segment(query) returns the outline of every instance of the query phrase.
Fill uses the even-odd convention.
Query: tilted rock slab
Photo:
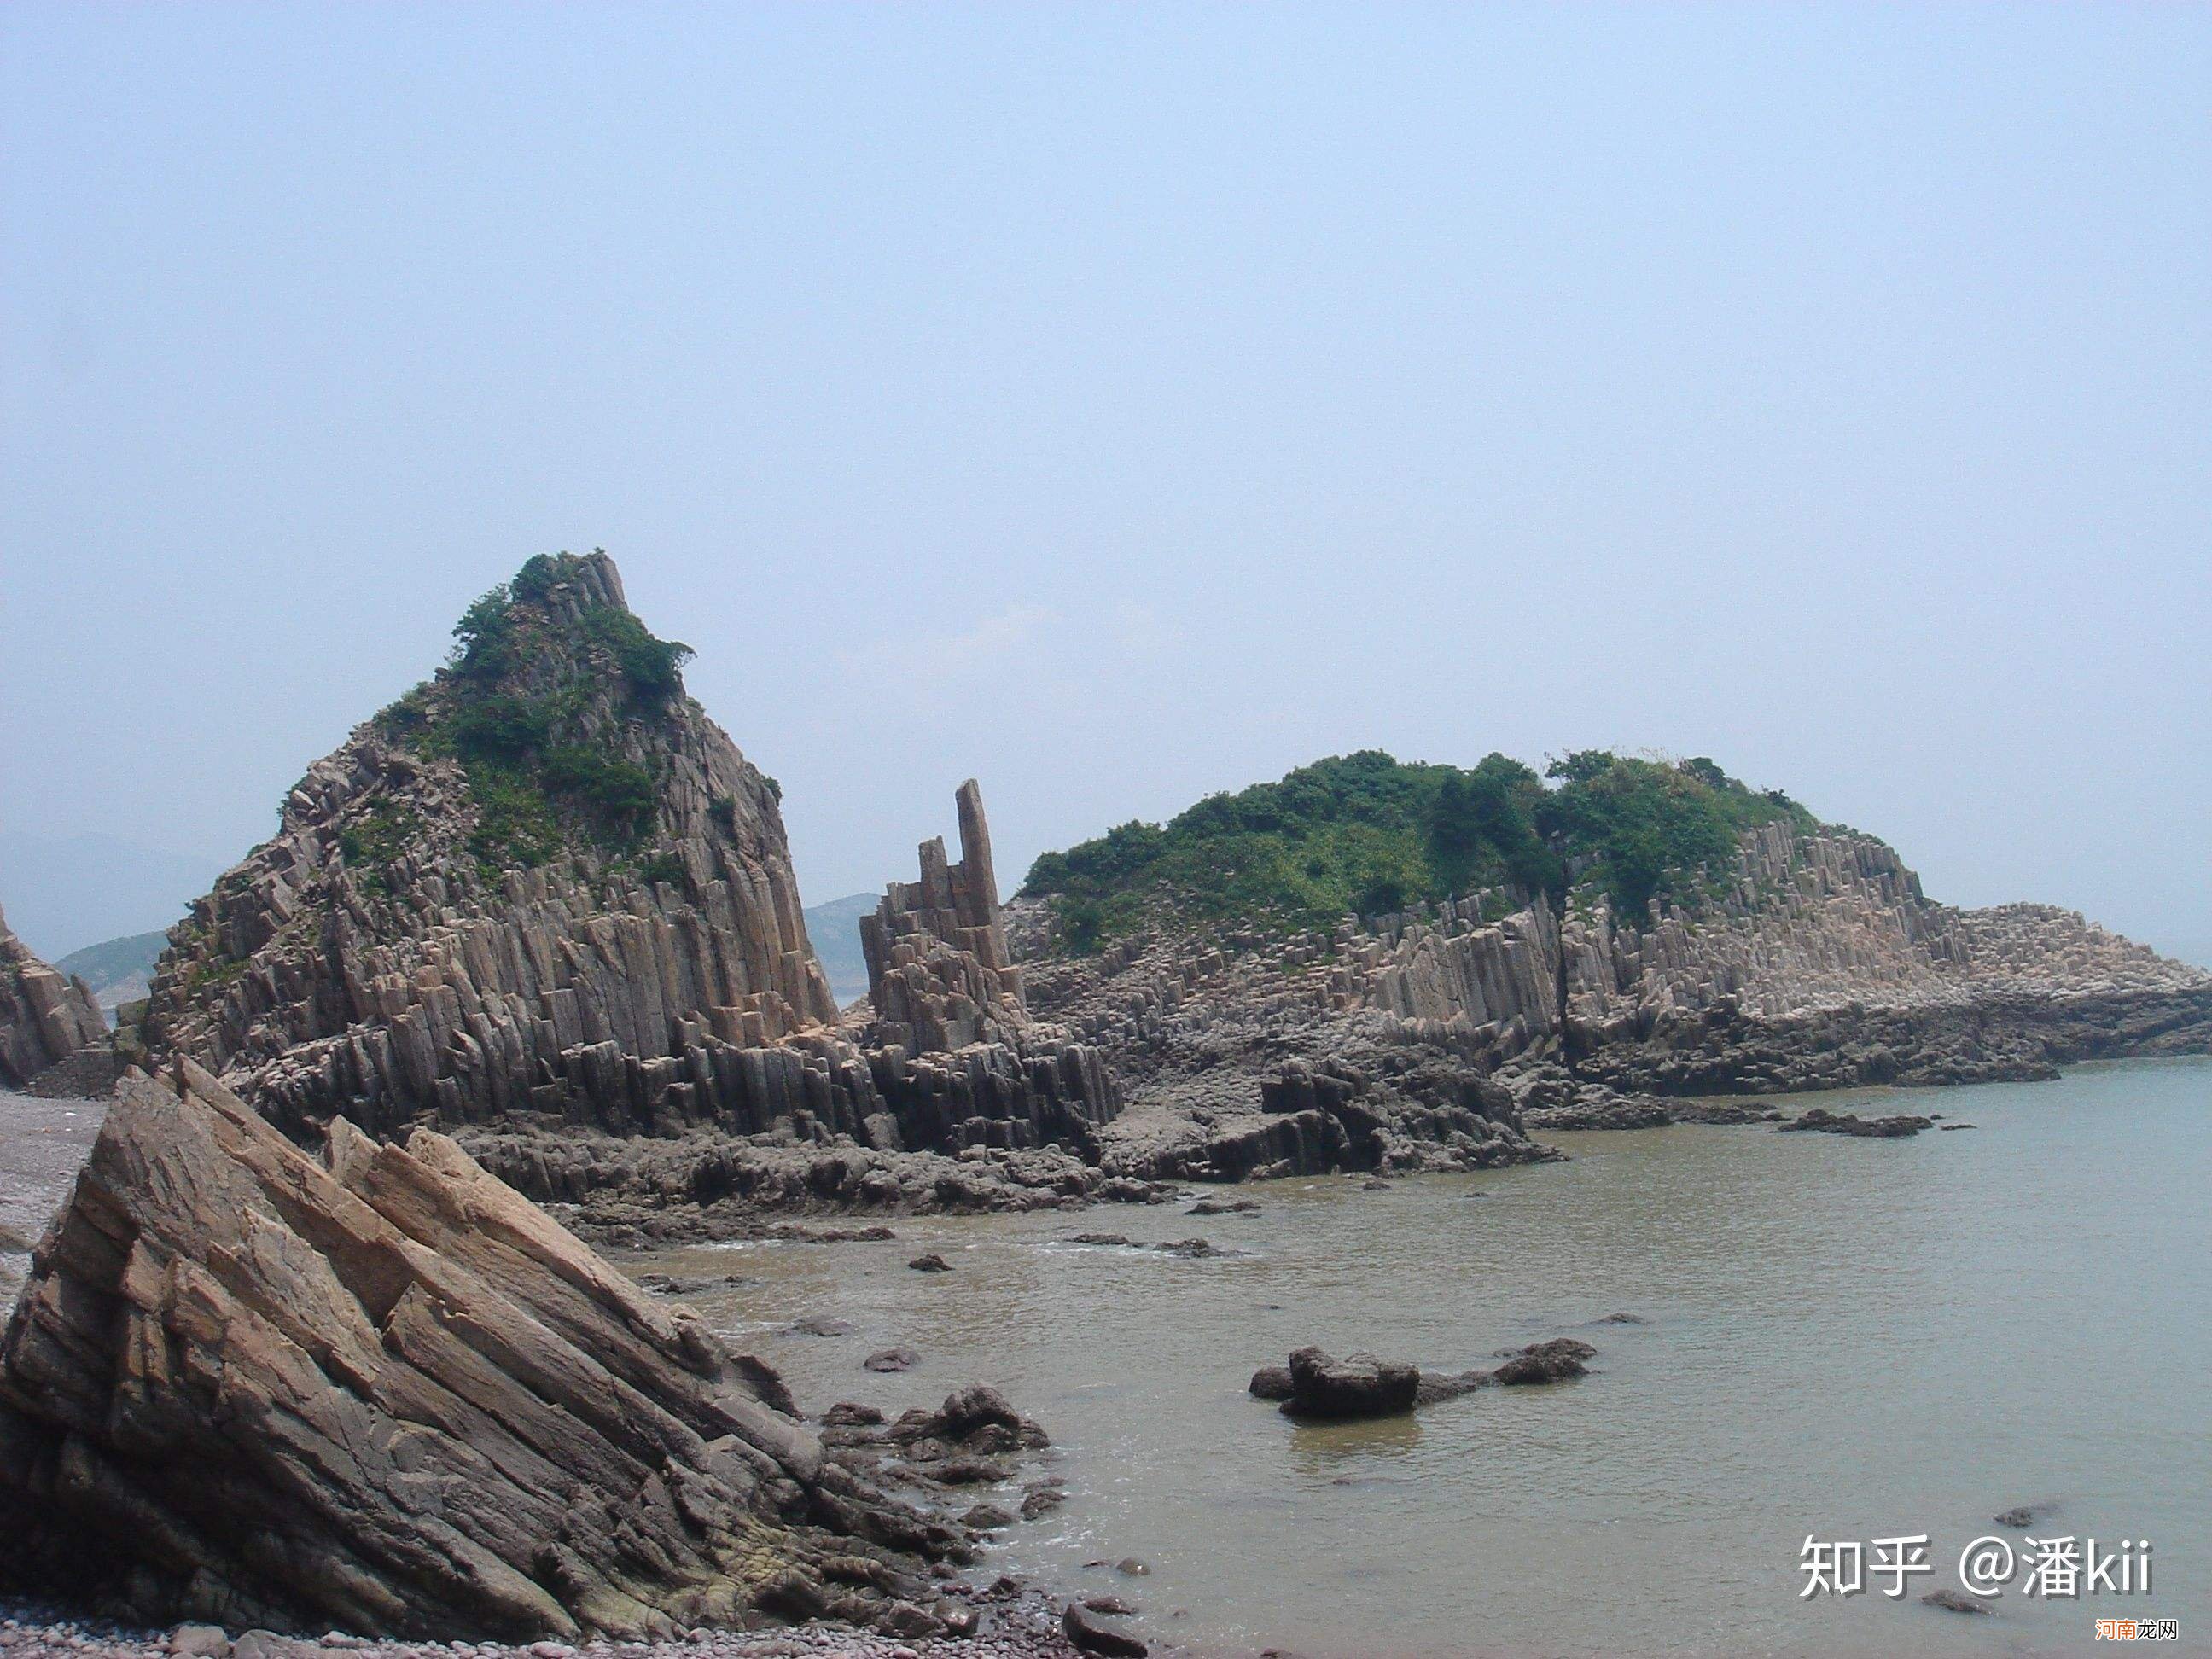
[[[167,1085],[128,1073],[70,1202],[47,1234],[0,1346],[0,1583],[149,1620],[449,1638],[641,1635],[794,1609],[925,1634],[925,1556],[963,1553],[961,1535],[877,1490],[856,1467],[828,1458],[766,1365],[725,1350],[688,1310],[659,1305],[441,1135],[421,1129],[403,1146],[374,1143],[337,1120],[324,1161],[305,1154],[188,1060]]]
[[[88,988],[80,981],[64,975],[39,959],[8,927],[3,913],[0,915],[0,1086],[23,1089],[46,1072],[84,1049],[105,1049],[108,1036],[106,1024]]]

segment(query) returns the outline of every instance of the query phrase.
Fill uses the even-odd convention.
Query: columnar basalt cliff
[[[892,884],[875,914],[860,920],[861,945],[869,971],[876,1039],[916,1053],[954,1050],[978,1042],[1001,1042],[1016,1036],[1029,1023],[1019,974],[1009,956],[979,786],[972,778],[960,786],[956,796],[963,859],[949,865],[942,838],[932,838],[920,847],[921,881]]]
[[[1005,1042],[1026,1021],[999,927],[987,831],[973,784],[961,792],[963,862],[925,872],[916,903],[884,913],[919,998],[903,1024],[842,1025],[807,937],[774,785],[683,690],[684,647],[656,640],[629,611],[612,562],[596,555],[534,559],[464,617],[452,661],[313,767],[284,802],[276,835],[228,873],[170,936],[132,1051],[192,1059],[303,1143],[337,1115],[380,1136],[428,1123],[450,1129],[539,1197],[626,1194],[621,1203],[793,1200],[790,1158],[732,1150],[733,1139],[819,1147],[796,1184],[823,1205],[855,1202],[859,1176],[839,1175],[846,1147],[892,1158],[919,1151],[1088,1149],[1117,1097],[1097,1054],[1039,1032]],[[684,1171],[621,1143],[641,1134],[694,1149]],[[1081,1187],[1048,1159],[1006,1188]],[[913,1203],[918,1178],[894,1182],[898,1203]]]
[[[1755,797],[1704,761],[1667,769],[1603,757],[1569,757],[1565,807],[1532,790],[1533,773],[1487,761],[1523,798],[1518,823],[1505,787],[1481,803],[1482,768],[1468,776],[1482,844],[1454,847],[1450,784],[1416,811],[1391,798],[1426,771],[1362,755],[1194,809],[1164,832],[1138,824],[1040,863],[1009,924],[1034,1006],[1102,1048],[1128,1089],[1129,1111],[1107,1138],[1109,1163],[1168,1174],[1370,1165],[1411,1167],[1436,1156],[1430,1138],[1462,1127],[1448,1116],[1346,1124],[1340,1099],[1404,1101],[1408,1075],[1421,1105],[1440,1107],[1437,1070],[1462,1072],[1509,1103],[1487,1115],[1513,1127],[1629,1127],[1692,1115],[1739,1122],[1764,1114],[1654,1098],[1895,1083],[1936,1084],[2043,1077],[2069,1060],[2212,1048],[2212,977],[2056,908],[2030,904],[1965,912],[1931,902],[1893,850],[1871,836],[1821,823],[1781,796]],[[1286,926],[1281,901],[1224,920],[1219,897],[1190,873],[1210,862],[1265,895],[1297,895],[1303,873],[1340,855],[1338,833],[1363,856],[1387,860],[1411,843],[1510,878],[1365,920]],[[1691,866],[1653,864],[1646,849],[1668,835],[1706,854]],[[1291,1103],[1323,1112],[1298,1133],[1284,1121]],[[1117,937],[1098,939],[1100,918],[1121,921]]]
[[[530,1192],[579,1206],[578,1223],[604,1239],[647,1240],[750,1230],[759,1211],[834,1210],[884,1212],[1044,1207],[1097,1199],[1151,1200],[1164,1195],[1153,1186],[1101,1167],[1101,1134],[1121,1108],[1121,1087],[1097,1048],[1029,1016],[1003,930],[980,790],[971,780],[957,794],[964,858],[950,865],[940,839],[921,845],[921,882],[893,884],[874,914],[860,920],[874,988],[835,1034],[802,1033],[779,1052],[796,1075],[810,1055],[827,1070],[783,1121],[720,1120],[679,1134],[619,1142],[603,1135],[499,1134],[471,1140],[480,1157]],[[803,1148],[763,1142],[760,1132],[805,1130],[811,1144]],[[726,1133],[738,1126],[755,1132],[749,1142]]]
[[[225,876],[175,930],[157,971],[143,1029],[152,1052],[192,1057],[286,1127],[304,1132],[341,1110],[375,1133],[425,1117],[456,1125],[525,1109],[632,1127],[724,1109],[771,1115],[799,1085],[736,1058],[835,1020],[836,1011],[807,940],[774,787],[682,691],[682,648],[654,640],[627,610],[613,562],[597,555],[535,561],[464,619],[454,661],[313,766],[283,802],[277,834]],[[709,1048],[727,1057],[728,1078],[694,1059]]]
[[[1055,943],[1055,922],[1034,899],[1009,907],[1009,934],[1025,968],[1030,1005],[1103,1054],[1123,1085],[1125,1111],[1100,1134],[1103,1165],[1118,1175],[1153,1179],[1231,1180],[1345,1170],[1390,1171],[1486,1167],[1540,1160],[1555,1155],[1528,1139],[1514,1097],[1490,1076],[1497,1045],[1463,1022],[1413,1021],[1369,1006],[1343,989],[1333,941],[1303,933],[1282,939],[1242,928],[1206,940],[1166,927],[1125,939],[1095,956],[1070,956]],[[1341,944],[1358,937],[1347,923]]]
[[[138,1619],[447,1639],[666,1636],[697,1624],[836,1616],[911,1638],[941,1632],[930,1563],[972,1558],[976,1536],[947,1519],[955,1498],[929,1462],[1039,1446],[1043,1437],[988,1389],[970,1389],[882,1433],[820,1434],[798,1419],[782,1382],[761,1361],[729,1351],[685,1309],[659,1304],[440,1134],[418,1129],[404,1146],[376,1143],[334,1119],[323,1158],[307,1157],[188,1059],[161,1083],[129,1073],[70,1202],[45,1237],[0,1346],[0,1585]]]
[[[88,1091],[102,1090],[112,1076],[106,1072],[107,1029],[88,988],[41,961],[15,936],[0,913],[0,1086],[20,1089],[33,1086],[79,1055],[90,1063],[85,1084]]]
[[[1964,911],[1927,900],[1917,878],[1883,842],[1847,831],[1789,834],[1778,825],[1747,835],[1701,905],[1653,904],[1639,927],[1624,927],[1602,899],[1569,917],[1563,929],[1565,1040],[1583,1073],[1619,1087],[1668,1093],[1739,1093],[1883,1083],[1937,1084],[2049,1076],[2055,1066],[2082,1059],[2199,1052],[2212,1047],[2212,976],[2054,907],[2024,903]]]

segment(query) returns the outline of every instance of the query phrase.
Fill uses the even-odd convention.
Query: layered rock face
[[[963,859],[949,864],[940,839],[921,847],[921,881],[895,884],[860,929],[874,988],[835,1033],[803,1032],[759,1060],[803,1084],[781,1119],[725,1114],[697,1129],[622,1145],[599,1136],[479,1135],[476,1150],[529,1192],[579,1206],[580,1224],[608,1239],[684,1237],[744,1231],[754,1210],[972,1211],[1154,1196],[1146,1186],[1099,1166],[1099,1133],[1121,1109],[1121,1088],[1096,1047],[1073,1041],[1067,1030],[1030,1019],[1005,939],[980,789],[971,780],[957,793]],[[750,1141],[732,1140],[729,1128],[752,1132]]]
[[[696,1624],[835,1615],[911,1636],[944,1627],[926,1606],[928,1559],[968,1555],[964,1534],[877,1486],[875,1474],[912,1447],[848,1435],[832,1449],[799,1420],[773,1371],[726,1348],[685,1310],[656,1304],[441,1134],[419,1129],[404,1146],[375,1143],[335,1120],[323,1159],[307,1157],[188,1059],[166,1084],[128,1073],[70,1201],[41,1244],[0,1348],[0,1582],[139,1618],[445,1638],[645,1636]],[[1039,1442],[996,1398],[908,1426],[966,1456],[990,1422],[991,1450]]]
[[[988,834],[978,785],[972,778],[960,786],[956,796],[963,859],[949,865],[941,837],[925,842],[920,848],[921,881],[892,884],[875,914],[861,920],[860,931],[878,1040],[916,1052],[955,1050],[978,1042],[1006,1042],[1029,1024],[1019,971],[1012,963],[1003,925]]]
[[[1566,1037],[1584,1073],[1621,1087],[1671,1092],[1739,1092],[1890,1083],[1935,1084],[2049,1076],[2055,1064],[2093,1057],[2199,1051],[2212,1044],[2212,976],[2053,907],[2022,903],[1966,912],[1927,900],[1916,877],[1884,843],[1843,831],[1796,836],[1774,824],[1744,837],[1731,868],[1714,873],[1714,893],[1697,908],[1656,908],[1640,927],[1625,928],[1602,903],[1569,917],[1562,930]]]
[[[341,1114],[375,1136],[427,1123],[452,1130],[536,1196],[600,1206],[609,1232],[657,1204],[724,1213],[744,1204],[965,1207],[969,1193],[1070,1194],[1107,1179],[1073,1176],[1045,1148],[1089,1157],[1119,1095],[1098,1054],[1028,1021],[1003,939],[981,800],[971,782],[958,795],[963,859],[955,866],[933,842],[920,884],[899,889],[872,921],[885,1019],[864,1008],[843,1025],[808,939],[775,787],[682,690],[683,647],[655,640],[628,610],[613,563],[597,554],[534,560],[465,617],[451,662],[313,767],[284,802],[276,835],[224,877],[171,935],[132,1053],[191,1059],[302,1143]],[[1007,1155],[970,1182],[896,1163],[923,1150]]]
[[[100,1075],[87,1084],[105,1087],[108,1032],[94,998],[82,982],[65,976],[35,957],[8,928],[3,913],[0,915],[0,1086],[22,1090],[81,1054]]]

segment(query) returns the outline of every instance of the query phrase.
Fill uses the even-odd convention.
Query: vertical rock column
[[[1019,971],[1012,964],[1004,931],[988,833],[978,784],[969,779],[956,793],[963,859],[949,864],[942,838],[933,838],[919,847],[920,881],[892,884],[874,915],[861,918],[860,929],[881,1041],[912,1054],[956,1050],[976,1042],[1007,1042],[1029,1024]]]

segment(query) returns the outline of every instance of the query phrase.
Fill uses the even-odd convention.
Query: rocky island
[[[1108,1165],[1137,1174],[1216,1178],[1510,1158],[1523,1129],[1644,1126],[1687,1117],[1744,1122],[1779,1114],[1693,1097],[2039,1078],[2080,1059],[2203,1052],[2212,1044],[2212,977],[2057,908],[2030,903],[1963,911],[1931,901],[1893,849],[1869,835],[1822,822],[1785,794],[1751,790],[1709,761],[1658,762],[1594,751],[1554,762],[1548,779],[1501,755],[1466,771],[1369,752],[1321,762],[1273,783],[1201,801],[1165,826],[1134,823],[1036,862],[1013,906],[1013,932],[1033,1004],[1105,1051],[1130,1101],[1103,1135]],[[1512,1133],[1485,1146],[1453,1107]]]
[[[969,1638],[986,1601],[1018,1652],[1143,1652],[1112,1595],[1054,1606],[1019,1584],[952,1582],[1014,1514],[975,1495],[1018,1480],[1047,1435],[986,1387],[895,1417],[848,1400],[807,1419],[775,1369],[665,1297],[744,1281],[624,1277],[587,1244],[893,1239],[881,1223],[805,1227],[793,1213],[924,1214],[1166,1201],[1189,1182],[1487,1170],[1555,1159],[1544,1130],[1778,1121],[1771,1096],[1839,1086],[2036,1079],[2081,1058],[2199,1052],[2212,1044],[2212,979],[2059,909],[1942,906],[1887,845],[1697,761],[1571,753],[1543,774],[1497,755],[1467,770],[1357,753],[1040,858],[1005,905],[980,787],[953,792],[958,857],[935,837],[857,923],[868,994],[840,1009],[808,937],[775,784],[684,690],[684,647],[658,638],[629,610],[614,564],[599,553],[534,558],[462,617],[449,661],[310,768],[282,804],[276,830],[192,906],[110,1042],[89,994],[0,932],[0,1084],[99,1092],[126,1069],[87,1168],[34,1252],[0,1352],[0,1584],[137,1620],[474,1643],[633,1643],[831,1620],[884,1643]],[[1592,1345],[1556,1336],[1469,1370],[1298,1349],[1251,1384],[1300,1420],[1396,1415],[1490,1389],[1581,1376]],[[1778,1126],[1867,1142],[1907,1138],[1935,1117],[1811,1109]],[[1255,1259],[1249,1249],[1085,1231],[1063,1243],[1198,1264]],[[963,1283],[945,1254],[926,1249],[906,1263],[930,1283]],[[880,1381],[923,1362],[898,1344],[861,1362]],[[1067,1495],[1049,1480],[1012,1498],[1029,1519]],[[1200,1201],[1189,1214],[1250,1214],[1243,1199]]]
[[[683,690],[686,647],[656,638],[628,608],[613,562],[598,553],[535,558],[461,618],[451,661],[311,768],[283,804],[278,830],[192,908],[118,1039],[125,1058],[191,1059],[305,1145],[338,1115],[379,1136],[432,1125],[596,1237],[634,1240],[743,1232],[773,1211],[957,1211],[1160,1197],[1164,1182],[1498,1166],[1555,1157],[1534,1135],[1547,1128],[1774,1120],[1764,1096],[1840,1086],[2034,1078],[2078,1058],[2202,1050],[2212,1039],[2212,978],[2049,906],[1961,911],[1935,902],[1887,845],[1734,779],[1712,763],[1571,753],[1544,775],[1497,754],[1467,769],[1356,753],[1042,857],[1004,910],[980,789],[956,792],[960,858],[935,839],[859,925],[871,994],[840,1011],[806,935],[776,788]]]

